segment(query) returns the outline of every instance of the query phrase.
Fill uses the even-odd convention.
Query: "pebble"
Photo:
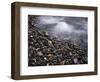
[[[41,52],[37,52],[37,55],[42,56],[44,54]]]
[[[53,54],[48,54],[48,57],[51,57],[52,55]]]
[[[76,58],[73,59],[73,60],[75,64],[78,63],[78,59]]]
[[[73,55],[70,51],[69,54],[70,55],[72,56]]]
[[[62,65],[66,64],[65,63],[65,60],[64,60],[59,63]]]
[[[44,60],[47,60],[46,56],[45,58],[44,56]]]

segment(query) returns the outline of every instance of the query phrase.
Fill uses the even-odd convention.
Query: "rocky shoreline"
[[[63,41],[59,40],[55,37],[51,37],[47,32],[39,30],[38,28],[30,27],[28,30],[28,66],[44,66],[59,65],[66,65],[81,64],[85,64],[89,63],[87,61],[88,56],[87,58],[87,49],[81,49],[79,46],[72,43],[70,41],[64,40]]]

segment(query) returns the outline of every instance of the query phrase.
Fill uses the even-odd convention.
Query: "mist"
[[[84,46],[85,45],[86,47],[87,43],[87,37],[88,37],[87,33],[88,29],[87,30],[88,26],[87,28],[88,22],[88,18],[86,17],[76,17],[60,16],[44,16],[40,15],[42,16],[34,16],[35,21],[34,24],[35,26],[41,30],[48,32],[50,36],[58,38],[60,40],[71,40],[71,41],[80,43]]]

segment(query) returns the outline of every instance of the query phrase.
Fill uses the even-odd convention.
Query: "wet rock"
[[[49,35],[48,32],[45,32],[45,35],[48,36]]]
[[[31,59],[35,62],[36,62],[36,59],[35,58]]]
[[[37,51],[41,48],[36,48],[36,52]]]
[[[45,58],[44,56],[44,60],[47,60],[46,56]]]
[[[62,65],[66,64],[65,63],[65,60],[64,60],[59,63]]]
[[[73,55],[70,51],[69,54],[70,55],[72,56]]]
[[[37,51],[37,55],[42,56],[43,56],[43,53],[39,51],[38,53]]]
[[[51,54],[46,55],[49,57],[54,56]]]
[[[78,63],[78,59],[76,58],[73,59],[74,63]]]

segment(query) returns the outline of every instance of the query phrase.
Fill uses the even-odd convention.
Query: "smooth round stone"
[[[39,51],[39,52],[36,53],[40,56],[44,55],[43,54],[43,53]]]
[[[76,58],[73,59],[74,63],[78,63],[78,59]]]

